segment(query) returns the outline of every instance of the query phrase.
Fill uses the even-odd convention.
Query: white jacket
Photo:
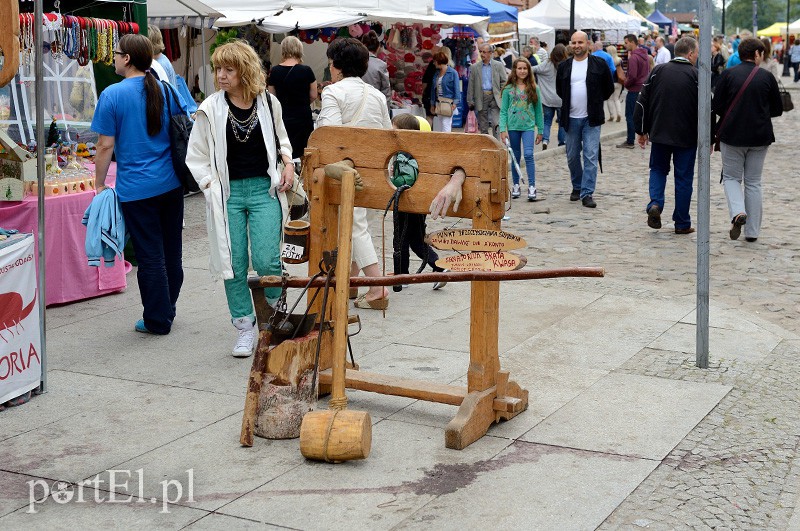
[[[205,100],[199,107],[188,145],[186,162],[206,200],[207,226],[210,243],[210,271],[213,278],[232,279],[234,275],[231,262],[230,239],[227,216],[226,203],[231,194],[227,162],[227,147],[226,130],[228,107],[223,91],[218,91]],[[276,149],[268,106],[263,93],[257,97],[257,111],[270,163],[267,170],[271,181],[269,193],[279,199],[284,215],[289,211],[285,193],[277,191],[281,177],[275,165]],[[281,105],[275,96],[270,95],[281,153],[291,158],[292,148],[283,122]]]

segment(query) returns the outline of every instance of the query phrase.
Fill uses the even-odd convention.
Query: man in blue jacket
[[[559,64],[556,76],[556,91],[562,102],[561,114],[564,128],[567,133],[566,140],[567,159],[572,184],[571,201],[581,200],[584,207],[595,208],[597,203],[592,199],[595,190],[600,144],[600,129],[605,120],[604,102],[615,92],[609,68],[603,59],[589,54],[588,35],[580,30],[572,35],[570,45],[574,56]]]
[[[693,189],[694,168],[697,148],[698,100],[698,74],[695,66],[698,55],[698,44],[693,37],[682,37],[675,45],[675,58],[654,68],[639,94],[633,117],[639,145],[644,149],[648,141],[651,141],[649,186],[650,198],[646,208],[648,226],[654,229],[661,229],[661,213],[664,207],[666,182],[671,160],[674,166],[675,194],[675,207],[673,213],[676,234],[690,234],[696,230],[691,227],[690,206]]]

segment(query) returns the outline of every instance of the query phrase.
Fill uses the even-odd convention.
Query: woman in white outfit
[[[352,38],[344,38],[333,41],[328,47],[327,54],[333,83],[324,89],[322,93],[320,114],[317,120],[317,126],[342,125],[388,129],[392,128],[385,95],[360,79],[368,69],[369,51],[359,40]],[[356,207],[354,211],[352,242],[353,263],[351,267],[351,276],[357,275],[359,269],[367,276],[381,276],[377,255],[368,228],[366,208]],[[355,300],[355,307],[366,309],[387,309],[389,291],[384,286],[374,286]]]
[[[620,100],[623,87],[622,83],[618,79],[614,79],[615,90],[611,97],[606,102],[606,108],[609,113],[609,121],[615,121],[619,122],[621,119]],[[613,59],[617,72],[621,72],[622,65],[622,61],[617,52],[616,46],[610,45],[606,47],[606,51]]]

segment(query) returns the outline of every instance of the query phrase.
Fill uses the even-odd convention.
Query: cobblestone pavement
[[[798,465],[800,341],[785,338],[765,360],[727,359],[711,345],[711,366],[707,371],[695,368],[695,354],[644,349],[619,369],[627,373],[731,385],[734,389],[671,453],[656,470],[609,517],[601,528],[699,529],[788,528],[799,495]],[[618,140],[603,142],[604,173],[599,176],[595,197],[599,207],[591,210],[567,199],[571,189],[564,155],[537,160],[537,187],[547,200],[533,203],[515,199],[504,228],[527,238],[529,266],[556,267],[571,265],[598,265],[607,268],[600,288],[652,300],[653,306],[665,299],[694,297],[696,286],[697,235],[676,235],[671,221],[674,193],[669,180],[662,230],[652,230],[646,226],[645,208],[648,201],[648,150],[615,149]],[[756,243],[729,240],[730,221],[720,179],[720,154],[712,155],[711,184],[710,294],[712,302],[746,311],[786,330],[784,338],[800,332],[800,270],[797,265],[800,248],[800,229],[795,221],[798,201],[796,155],[798,114],[793,112],[774,120],[777,142],[770,148],[763,176],[764,212],[761,236]],[[691,215],[696,225],[697,177]]]

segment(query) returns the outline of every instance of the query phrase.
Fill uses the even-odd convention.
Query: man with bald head
[[[609,67],[604,60],[589,53],[590,44],[586,33],[578,31],[571,36],[570,45],[573,56],[559,64],[556,76],[556,92],[562,100],[562,125],[567,132],[566,141],[567,160],[572,184],[571,201],[581,200],[584,207],[596,208],[593,194],[595,190],[600,142],[600,129],[605,120],[604,103],[615,91]]]
[[[496,61],[492,61],[493,47],[484,43],[479,46],[481,61],[477,62],[471,66],[467,94],[467,103],[470,110],[475,110],[477,115],[480,133],[497,135],[495,129],[499,124],[499,115],[501,103],[501,95],[507,76],[503,63]]]

